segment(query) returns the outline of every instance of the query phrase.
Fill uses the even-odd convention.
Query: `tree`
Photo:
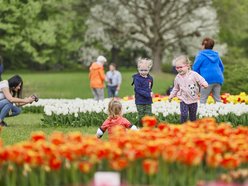
[[[246,0],[235,1],[221,0],[214,0],[214,4],[216,8],[218,14],[218,18],[220,21],[220,28],[219,37],[221,42],[225,42],[228,46],[228,50],[227,54],[223,58],[223,60],[225,67],[224,75],[225,79],[222,90],[233,94],[238,94],[243,91],[247,92],[248,88],[248,84],[246,83],[248,80],[247,72],[248,68],[247,58],[248,56],[248,48],[247,44],[248,40],[248,25],[246,24],[248,17],[247,11],[248,7],[248,1]]]
[[[186,49],[181,43],[185,41],[188,38],[196,38],[207,34],[212,35],[218,31],[215,10],[210,6],[212,5],[211,1],[201,0],[180,0],[176,1],[172,0],[106,0],[91,9],[91,19],[88,20],[89,28],[87,35],[88,40],[91,39],[91,41],[100,40],[109,50],[114,46],[124,47],[123,43],[128,46],[145,48],[148,51],[154,62],[153,70],[157,72],[161,71],[161,66],[165,51],[169,51],[178,48]]]
[[[69,63],[73,63],[77,62],[78,58],[77,54],[80,47],[82,45],[84,32],[86,28],[84,22],[89,10],[85,9],[80,0],[53,0],[35,1],[37,0],[23,1],[19,0],[15,1],[9,1],[1,0],[0,13],[0,53],[3,57],[5,62],[9,62],[5,66],[8,68],[32,67],[36,68],[42,64],[48,68],[56,64],[62,66]]]

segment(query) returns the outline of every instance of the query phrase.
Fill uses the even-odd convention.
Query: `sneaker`
[[[0,122],[0,126],[8,127],[6,126],[8,126],[6,122],[2,121]]]

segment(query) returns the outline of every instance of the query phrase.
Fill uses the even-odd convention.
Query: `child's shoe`
[[[0,126],[8,127],[6,126],[8,126],[6,122],[2,121],[0,122]]]

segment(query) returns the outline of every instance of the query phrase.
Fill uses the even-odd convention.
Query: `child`
[[[119,126],[123,128],[123,129],[130,128],[133,130],[137,130],[137,128],[136,126],[131,124],[126,118],[122,117],[122,105],[119,100],[112,99],[109,103],[108,108],[108,112],[109,116],[108,117],[97,131],[96,135],[97,135],[98,138],[101,138],[106,130],[107,130],[109,135],[111,135],[113,132],[113,128],[117,126]]]
[[[141,128],[141,119],[146,115],[150,115],[152,114],[152,110],[151,106],[152,102],[152,93],[153,79],[151,75],[149,75],[149,72],[152,66],[152,60],[143,58],[138,58],[137,62],[138,72],[137,74],[133,75],[133,81],[132,85],[134,85],[135,98],[135,102],[137,109],[138,113],[139,125]]]
[[[181,123],[183,123],[187,121],[188,115],[189,113],[189,117],[190,121],[196,121],[197,106],[199,90],[199,86],[206,88],[208,87],[208,83],[206,82],[204,78],[197,73],[191,70],[190,69],[190,62],[188,58],[186,56],[182,55],[174,59],[173,61],[178,74],[175,79],[174,83],[174,87],[169,97],[170,102],[172,98],[176,96],[181,100],[180,105],[181,119]]]

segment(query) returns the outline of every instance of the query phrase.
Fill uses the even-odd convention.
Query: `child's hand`
[[[206,85],[202,84],[202,87],[206,89],[208,86],[209,85]]]

